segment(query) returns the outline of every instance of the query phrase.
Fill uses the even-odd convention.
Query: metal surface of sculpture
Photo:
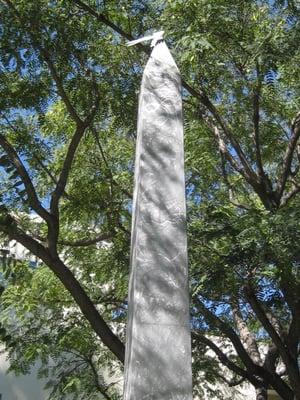
[[[180,73],[165,42],[158,39],[154,41],[154,48],[144,71],[139,100],[138,130],[136,154],[131,253],[131,269],[125,368],[124,400],[192,400],[191,351],[189,317],[189,300],[188,291],[185,198],[181,85]]]

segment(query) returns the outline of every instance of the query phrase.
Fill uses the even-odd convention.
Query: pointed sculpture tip
[[[152,42],[151,43],[151,47],[153,47],[160,41],[164,40],[164,31],[158,31],[153,34]]]
[[[156,32],[155,32],[151,35],[147,36],[134,40],[127,42],[126,44],[128,47],[146,41],[152,40],[151,43],[151,47],[154,47],[159,41],[163,40],[164,32],[165,31],[158,31]]]

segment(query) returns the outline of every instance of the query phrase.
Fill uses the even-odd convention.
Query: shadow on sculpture
[[[135,172],[135,186],[131,252],[131,273],[129,295],[129,310],[126,351],[124,400],[191,400],[191,359],[187,262],[185,200],[181,90],[180,74],[165,44],[160,42],[155,48],[144,72],[139,107],[137,150]]]

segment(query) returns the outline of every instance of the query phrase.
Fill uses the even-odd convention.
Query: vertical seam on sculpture
[[[130,290],[129,297],[135,297],[136,287],[136,269],[133,265],[133,260],[136,260],[136,244],[138,241],[139,231],[137,222],[138,220],[139,208],[140,186],[140,175],[141,153],[140,151],[142,138],[139,133],[143,131],[139,127],[143,124],[140,120],[140,115],[138,115],[138,121],[137,130],[138,134],[137,139],[136,160],[135,171],[138,171],[135,184],[136,190],[135,197],[133,203],[133,215],[132,232],[136,232],[134,237],[132,236],[131,250],[133,249],[130,259],[130,284],[129,286]],[[131,328],[132,331],[130,337],[130,347],[129,344],[129,339],[127,343],[129,345],[127,350],[131,349],[132,336],[133,336],[135,332],[134,321],[135,301],[131,301],[131,314],[128,319],[130,319],[129,329]],[[125,365],[129,365],[132,357],[132,351],[128,352]],[[143,90],[140,94],[139,105],[139,109],[140,111],[143,100]],[[128,393],[130,399],[131,389],[131,384],[127,388],[125,395]],[[129,379],[126,379],[126,384],[128,384]],[[126,368],[127,372],[128,374],[128,368]]]

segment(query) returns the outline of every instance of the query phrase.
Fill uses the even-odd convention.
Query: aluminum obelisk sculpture
[[[162,39],[161,32],[154,36],[152,44],[154,48],[144,71],[139,100],[138,131],[136,154],[131,253],[131,269],[125,368],[124,400],[192,400],[191,355],[191,343],[189,321],[189,302],[187,276],[187,256],[184,171],[183,158],[183,142],[181,81],[179,71],[166,45]]]

